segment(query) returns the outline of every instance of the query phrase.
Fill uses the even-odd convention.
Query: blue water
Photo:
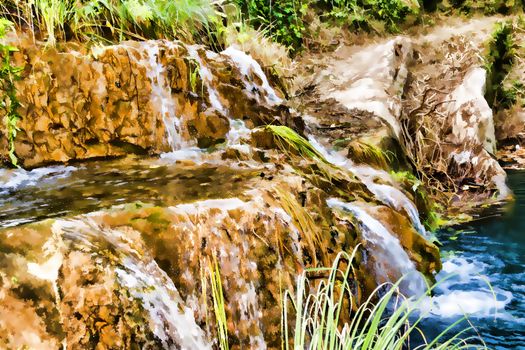
[[[490,349],[525,349],[525,171],[513,171],[508,174],[508,183],[515,195],[516,201],[513,205],[502,209],[490,216],[459,228],[450,228],[437,233],[439,239],[443,244],[442,250],[444,269],[438,276],[438,281],[446,276],[454,276],[440,284],[433,299],[433,306],[429,316],[422,325],[426,335],[437,334],[463,315],[467,315],[471,323]]]

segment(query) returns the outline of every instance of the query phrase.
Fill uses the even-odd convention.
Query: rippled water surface
[[[423,329],[429,334],[437,334],[465,313],[489,347],[495,349],[525,349],[525,171],[509,172],[508,182],[516,197],[516,202],[504,211],[460,228],[444,230],[437,235],[443,244],[444,268],[437,279],[450,278],[441,282],[431,305],[424,305],[430,308],[429,318],[425,320]]]
[[[7,227],[54,217],[59,217],[90,212],[120,204],[136,202],[167,206],[189,201],[238,196],[245,188],[245,180],[259,175],[260,171],[253,169],[233,169],[226,166],[208,164],[198,165],[168,162],[156,159],[126,159],[98,162],[94,161],[76,164],[72,166],[54,166],[27,171],[22,169],[0,169],[0,227]]]

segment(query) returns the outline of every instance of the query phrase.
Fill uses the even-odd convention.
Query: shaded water
[[[507,210],[467,225],[453,229],[447,229],[438,233],[438,237],[444,245],[441,250],[444,257],[443,271],[438,275],[438,280],[454,274],[448,280],[442,281],[432,302],[429,317],[423,324],[423,328],[429,336],[440,332],[465,313],[490,348],[499,349],[525,349],[525,171],[509,172],[508,181],[509,186],[514,192],[517,201]]]

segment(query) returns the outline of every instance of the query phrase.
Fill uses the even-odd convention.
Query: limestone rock
[[[251,127],[268,123],[281,123],[300,128],[271,86],[258,63],[240,51],[232,49],[221,54],[212,53],[201,48],[168,41],[126,42],[117,45],[94,49],[88,53],[81,53],[67,48],[47,49],[41,45],[21,39],[13,44],[21,50],[14,57],[13,65],[25,67],[21,80],[16,82],[17,97],[21,105],[18,112],[22,118],[17,125],[20,130],[15,141],[15,153],[24,167],[35,167],[43,164],[99,157],[121,156],[130,152],[156,154],[196,144],[201,147],[208,147],[224,141],[229,129],[229,119],[248,119]],[[5,136],[7,131],[3,122],[0,131],[0,157],[7,160],[8,147]]]

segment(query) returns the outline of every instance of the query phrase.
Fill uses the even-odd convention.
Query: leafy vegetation
[[[256,28],[260,28],[266,30],[269,35],[275,38],[276,41],[294,49],[301,47],[303,35],[306,29],[303,18],[306,12],[308,4],[302,0],[280,0],[275,2],[266,0],[235,0],[235,2],[240,8],[245,15],[248,23]]]
[[[242,25],[236,28],[247,28],[239,31],[239,35],[254,35],[249,28],[257,29],[256,33],[261,33],[295,52],[302,48],[305,39],[316,34],[310,31],[311,18],[316,17],[335,26],[341,26],[354,29],[398,31],[407,18],[420,16],[420,7],[427,9],[438,9],[437,1],[396,0],[224,0],[32,0],[5,0],[0,6],[0,14],[14,22],[20,27],[29,27],[51,46],[60,41],[77,40],[85,41],[93,40],[114,42],[129,39],[139,39],[174,38],[207,44],[214,48],[220,48],[226,43],[225,36],[228,29],[227,25],[240,14]],[[486,1],[481,4],[459,1],[450,5],[454,8],[471,11],[502,12],[518,6],[511,1]],[[446,10],[448,6],[441,6]]]
[[[10,160],[13,166],[17,166],[18,161],[15,152],[15,140],[18,130],[17,123],[20,119],[17,109],[20,105],[16,95],[15,81],[20,78],[20,73],[23,68],[19,67],[14,67],[11,62],[11,57],[12,53],[17,51],[17,48],[0,42],[0,57],[1,61],[0,66],[0,107],[4,112],[5,117],[4,121],[6,126],[9,151],[8,151]],[[7,31],[13,24],[9,21],[0,17],[0,40],[4,37]]]
[[[515,97],[511,94],[504,92],[502,84],[513,64],[515,59],[516,46],[513,37],[513,26],[512,22],[501,22],[497,23],[491,39],[488,45],[488,53],[486,57],[486,62],[485,66],[488,74],[487,85],[485,97],[490,106],[494,108],[507,108],[515,103]]]
[[[217,19],[217,10],[214,3],[208,0],[48,0],[24,0],[20,1],[8,0],[0,6],[6,16],[10,16],[14,22],[20,25],[26,25],[32,28],[34,33],[45,33],[49,44],[54,45],[57,40],[68,40],[75,39],[79,40],[100,39],[113,41],[131,38],[139,39],[150,38],[182,38],[190,41],[200,33],[207,33],[209,29]]]
[[[404,22],[406,16],[412,13],[418,13],[420,5],[416,2],[397,0],[323,0],[323,2],[329,9],[329,16],[341,23],[349,24],[360,27],[364,26],[368,28],[370,21],[378,20],[384,23],[389,31],[397,31],[399,24]]]

